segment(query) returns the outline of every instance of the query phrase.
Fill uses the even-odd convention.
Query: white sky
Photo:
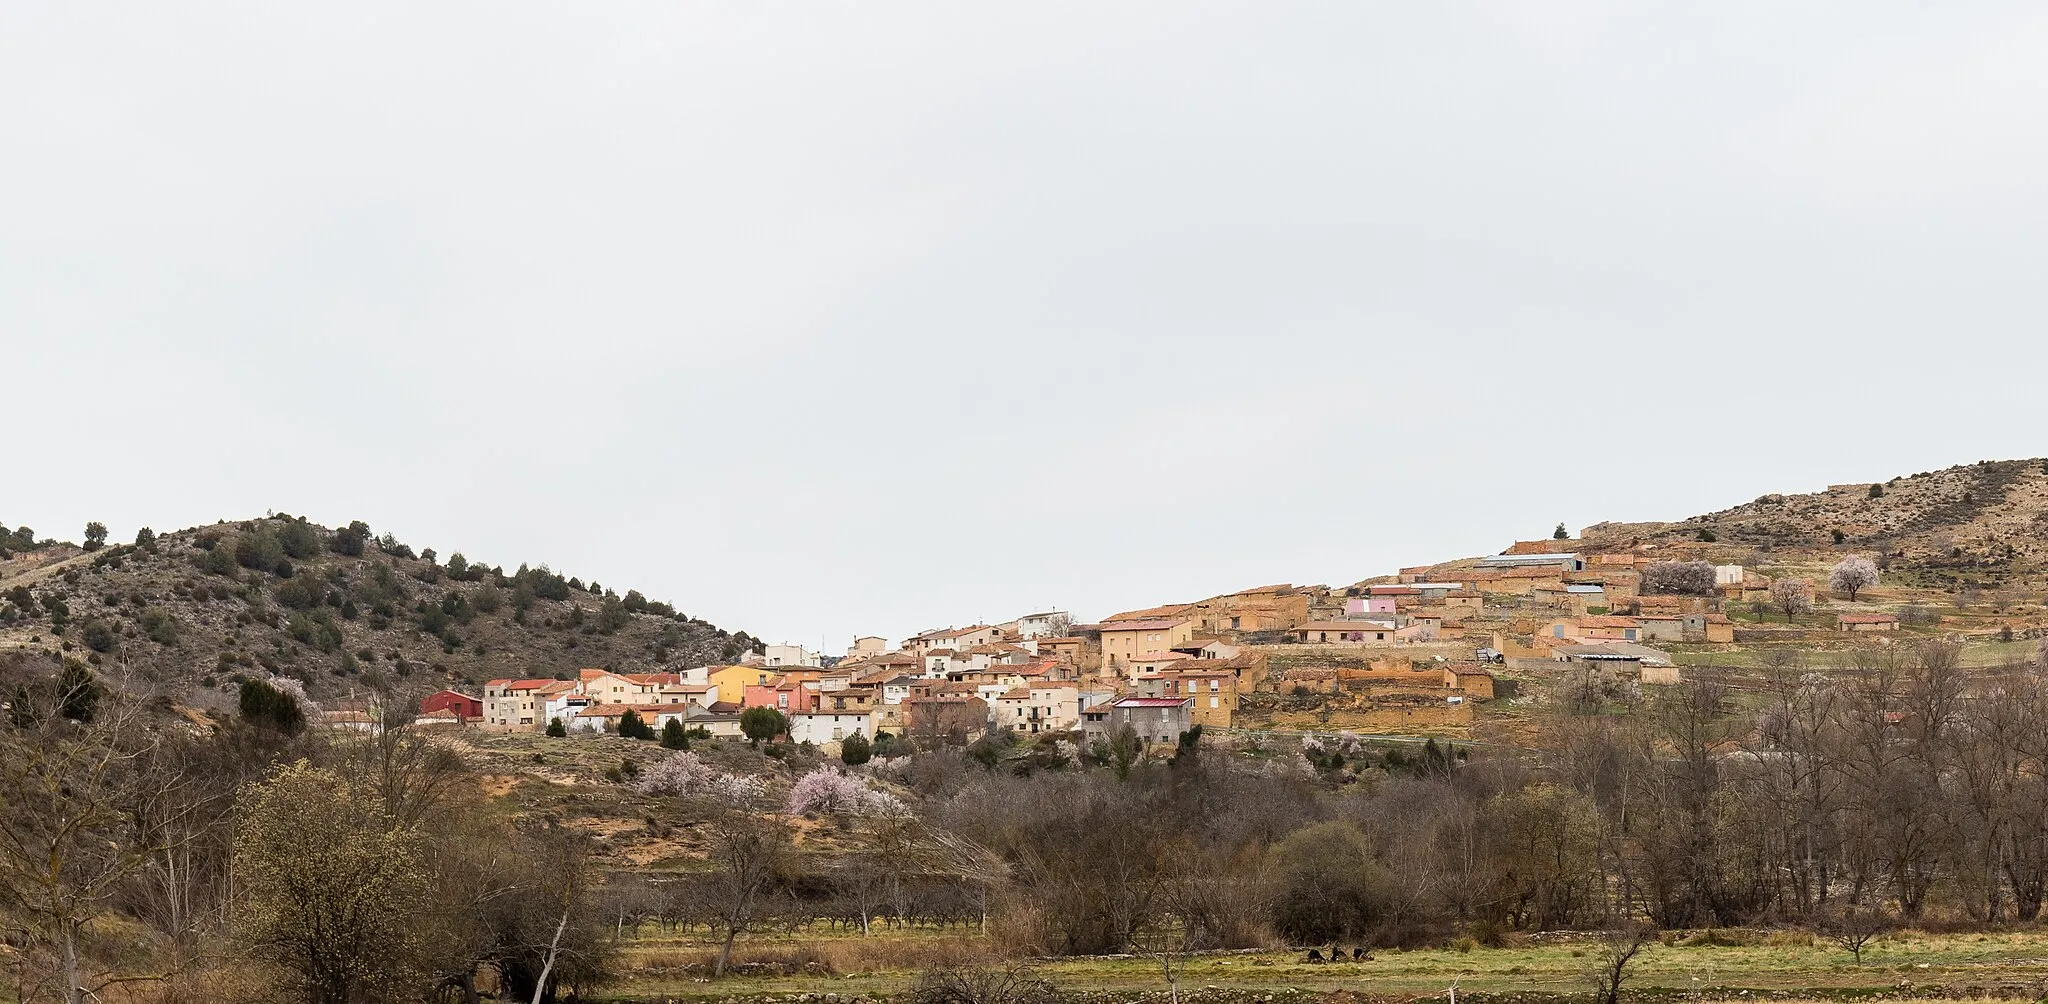
[[[1604,519],[1677,518],[1755,497],[1996,457],[2039,455],[2048,192],[2048,10],[2034,4],[1035,3],[112,5],[20,2],[0,8],[0,391],[13,448],[0,476],[0,521],[70,538],[95,518],[119,535],[280,510],[394,531],[409,542],[509,566],[526,560],[667,600],[723,626],[814,645],[1064,606],[1084,617],[1277,581],[1338,583]]]

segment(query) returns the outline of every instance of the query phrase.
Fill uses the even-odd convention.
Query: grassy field
[[[1663,1000],[2041,999],[2048,990],[2048,932],[1953,935],[1899,934],[1866,946],[1860,966],[1845,951],[1799,932],[1719,932],[1714,936],[1668,937],[1639,955],[1628,985],[1632,998]],[[1186,959],[1180,990],[1198,1000],[1249,1001],[1296,995],[1349,996],[1394,1000],[1445,999],[1454,980],[1461,996],[1477,1001],[1550,1000],[1585,995],[1587,971],[1601,952],[1596,938],[1560,934],[1493,949],[1468,945],[1414,951],[1380,950],[1373,961],[1311,964],[1297,951],[1195,956]],[[712,946],[699,940],[651,937],[636,941],[627,954],[630,977],[595,998],[617,1002],[777,997],[831,992],[841,998],[888,996],[907,988],[921,964],[972,954],[973,938],[883,935],[866,938],[835,936],[752,938],[736,958],[766,963],[713,983],[691,964],[707,960]],[[1159,961],[1148,956],[1044,960],[1035,964],[1039,973],[1064,991],[1106,996],[1166,999]]]

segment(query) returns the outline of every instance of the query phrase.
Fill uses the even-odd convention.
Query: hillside
[[[2048,459],[1984,461],[1937,471],[1896,476],[1881,482],[1838,485],[1811,494],[1766,494],[1742,505],[1676,522],[1601,523],[1585,528],[1580,546],[1588,550],[1616,550],[1645,545],[1713,544],[1712,551],[1848,551],[1881,554],[1889,576],[1907,584],[1933,587],[1972,586],[2038,587],[2048,581]]]
[[[316,696],[397,686],[410,691],[454,684],[472,688],[493,677],[545,677],[591,665],[639,672],[733,660],[758,643],[744,633],[733,634],[628,590],[623,596],[540,568],[507,571],[412,548],[388,536],[375,540],[361,523],[337,530],[281,515],[177,531],[89,553],[76,545],[48,542],[0,560],[0,652],[63,653],[105,665],[121,664],[187,693],[202,707],[236,674],[266,671],[301,679]]]

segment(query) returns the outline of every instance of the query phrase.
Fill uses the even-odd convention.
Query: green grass
[[[1974,996],[2009,997],[2048,978],[2048,934],[2031,931],[1974,935],[1900,935],[1867,945],[1860,966],[1845,951],[1797,932],[1738,932],[1738,946],[1706,944],[1698,937],[1651,945],[1639,958],[1628,985],[1643,996],[1741,1000],[1743,990],[1780,999],[1811,997],[1842,999],[1885,993],[1891,999],[1964,993]],[[1374,961],[1310,964],[1296,951],[1188,958],[1181,982],[1183,992],[1209,989],[1226,996],[1342,991],[1413,998],[1439,996],[1456,979],[1461,990],[1482,996],[1579,994],[1585,987],[1584,974],[1600,951],[1597,940],[1564,935],[1502,948],[1378,950]],[[684,974],[645,969],[606,991],[603,999],[629,1001],[832,992],[845,996],[900,993],[916,976],[912,964],[862,968],[857,936],[752,938],[740,957],[807,946],[826,958],[841,958],[831,974],[735,977],[708,983]],[[1144,957],[1041,960],[1039,973],[1065,990],[1127,994],[1159,992],[1165,989],[1157,961]],[[709,952],[704,942],[661,939],[641,942],[628,952],[629,964],[684,952]],[[915,936],[877,936],[899,945]],[[885,950],[876,953],[900,959],[905,953]]]

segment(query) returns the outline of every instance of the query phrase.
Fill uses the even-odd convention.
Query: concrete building
[[[765,646],[761,665],[771,668],[786,667],[823,667],[822,654],[797,645],[785,643]]]
[[[1105,737],[1113,730],[1124,725],[1130,725],[1145,745],[1156,746],[1177,744],[1180,736],[1192,726],[1192,699],[1184,697],[1171,698],[1124,697],[1107,704],[1090,707],[1083,712],[1082,732],[1088,740]]]

